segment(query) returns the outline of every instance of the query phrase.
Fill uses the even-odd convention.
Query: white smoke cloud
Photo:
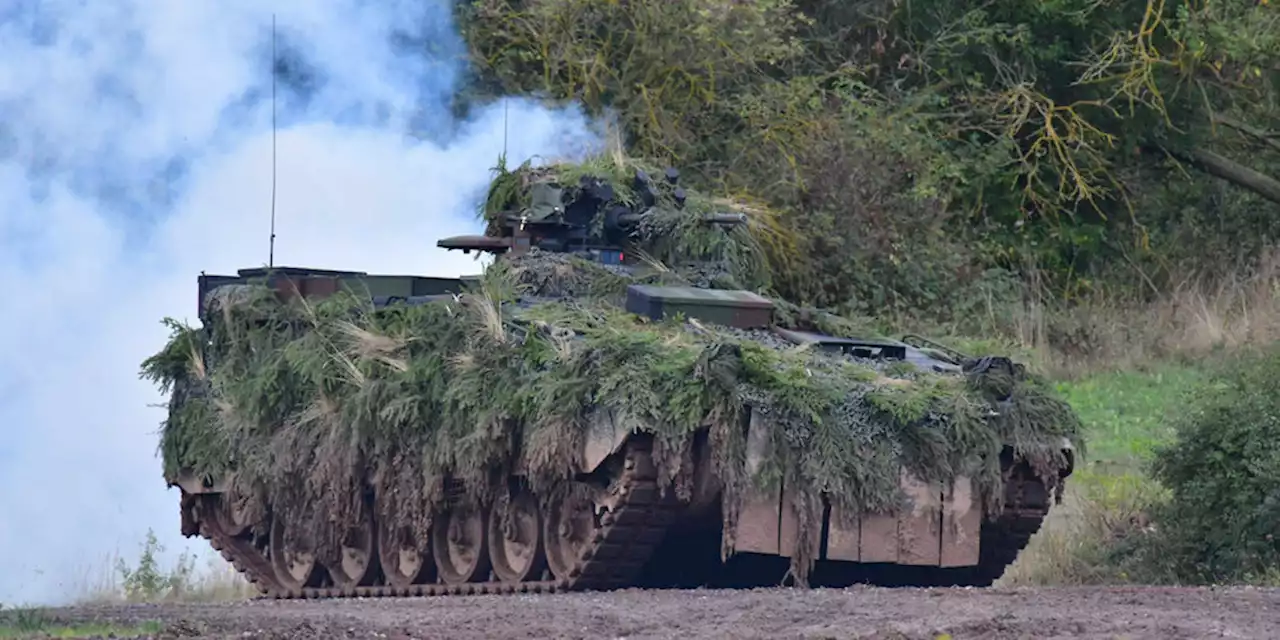
[[[176,490],[165,489],[156,447],[163,397],[137,375],[140,361],[161,347],[168,334],[158,321],[167,315],[194,321],[196,275],[262,266],[267,262],[272,165],[270,55],[272,11],[278,23],[279,58],[290,61],[278,88],[277,265],[453,276],[480,270],[473,258],[435,248],[438,238],[480,230],[473,213],[505,140],[510,160],[580,151],[597,140],[581,114],[548,110],[524,101],[492,106],[461,124],[446,109],[462,70],[464,48],[451,21],[449,0],[124,1],[8,0],[0,14],[0,266],[0,603],[57,603],[75,596],[87,570],[97,570],[115,552],[131,557],[150,528],[171,553],[207,546],[180,538]]]

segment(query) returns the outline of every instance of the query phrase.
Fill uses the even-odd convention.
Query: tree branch
[[[1249,190],[1273,202],[1280,204],[1280,181],[1212,151],[1196,148],[1186,152],[1175,151],[1165,148],[1160,149],[1166,153],[1203,171],[1208,174]]]
[[[1280,134],[1274,133],[1259,129],[1229,117],[1218,114],[1214,114],[1212,119],[1214,123],[1226,126],[1253,138],[1274,149],[1280,152]]]

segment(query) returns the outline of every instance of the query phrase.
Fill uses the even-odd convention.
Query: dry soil
[[[67,621],[132,622],[159,620],[166,626],[160,638],[458,638],[883,638],[1024,638],[1196,638],[1268,638],[1280,633],[1280,590],[1236,588],[885,589],[858,587],[844,590],[646,591],[508,596],[474,596],[427,599],[385,599],[309,601],[260,600],[216,605],[171,604],[81,607],[50,612]]]

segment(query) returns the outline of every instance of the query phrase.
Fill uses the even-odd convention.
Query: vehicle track
[[[511,582],[493,580],[455,584],[416,584],[400,587],[383,584],[371,586],[287,588],[276,576],[271,563],[264,555],[264,546],[255,543],[252,532],[229,536],[211,514],[215,512],[217,496],[205,496],[200,505],[204,513],[199,520],[199,534],[267,597],[281,599],[430,596],[486,594],[549,593],[560,591],[601,590],[629,586],[640,573],[674,518],[676,505],[672,497],[663,495],[657,484],[657,475],[650,457],[651,445],[643,440],[632,442],[625,451],[622,475],[608,488],[609,510],[600,515],[599,525],[588,544],[579,553],[567,576],[558,579]]]

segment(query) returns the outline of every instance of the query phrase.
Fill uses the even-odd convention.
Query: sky
[[[167,561],[183,550],[208,553],[207,542],[180,537],[177,489],[166,489],[156,448],[165,398],[137,375],[141,361],[161,348],[168,335],[160,320],[168,315],[195,323],[196,276],[264,266],[268,259],[272,189],[272,20],[277,21],[276,265],[449,276],[479,272],[476,258],[435,248],[441,236],[481,232],[474,213],[504,143],[511,163],[535,156],[571,156],[597,147],[597,129],[575,110],[552,110],[514,99],[490,105],[459,122],[446,109],[465,68],[465,47],[450,19],[450,0],[111,0],[8,0],[0,6],[0,255],[0,597],[0,604],[58,604],[75,597],[120,554],[134,560],[149,528],[165,546]]]

